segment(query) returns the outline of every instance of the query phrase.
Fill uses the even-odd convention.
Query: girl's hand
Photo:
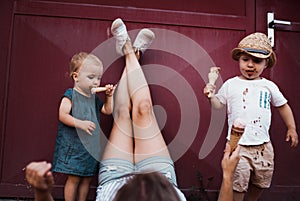
[[[108,84],[106,86],[105,84],[106,90],[106,96],[108,97],[112,97],[113,94],[116,87],[116,85]]]
[[[85,120],[83,121],[79,121],[76,126],[77,127],[88,133],[90,135],[92,135],[92,133],[96,128],[95,122],[94,124],[92,121]]]

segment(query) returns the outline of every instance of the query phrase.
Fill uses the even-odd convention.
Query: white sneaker
[[[153,41],[155,37],[155,35],[150,29],[144,28],[138,34],[135,40],[133,45],[134,49],[136,49],[142,53],[144,53],[149,46],[150,46]]]
[[[116,38],[116,50],[120,55],[124,55],[123,50],[123,48],[127,40],[131,40],[130,39],[127,32],[126,26],[123,21],[119,18],[118,18],[112,23],[111,27],[111,31],[112,35]]]

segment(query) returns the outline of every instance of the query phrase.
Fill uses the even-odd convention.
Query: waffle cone
[[[233,126],[232,127],[230,136],[230,140],[229,144],[230,142],[231,153],[235,150],[238,144],[238,142],[242,136],[243,132],[244,132],[244,128],[237,128]]]

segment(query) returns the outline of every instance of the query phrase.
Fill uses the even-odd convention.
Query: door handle
[[[267,21],[268,33],[268,37],[271,43],[272,47],[274,47],[275,38],[274,33],[275,24],[290,25],[291,25],[291,22],[289,21],[277,20],[276,21],[275,16],[273,12],[268,12],[267,15]]]

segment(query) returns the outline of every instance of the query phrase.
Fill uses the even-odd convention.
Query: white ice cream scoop
[[[209,71],[208,76],[209,84],[215,85],[216,80],[218,79],[219,73],[219,71],[222,69],[219,67],[211,67],[210,69],[210,73]],[[211,93],[209,91],[208,95],[209,99],[211,97]]]

